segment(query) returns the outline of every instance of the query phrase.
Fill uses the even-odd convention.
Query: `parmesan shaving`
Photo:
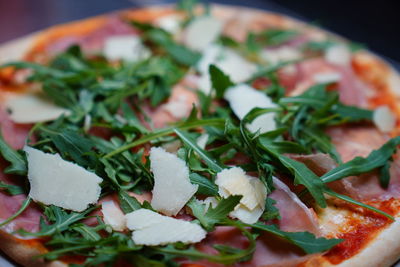
[[[209,16],[201,16],[203,17],[198,17],[189,24],[184,31],[183,40],[184,44],[190,48],[196,51],[202,51],[206,48],[212,43],[216,40],[222,31],[223,23],[215,17]]]
[[[338,44],[339,45],[335,45],[328,48],[325,54],[325,60],[328,62],[336,65],[347,66],[350,64],[351,58],[351,52],[346,45]]]
[[[322,73],[318,73],[313,76],[314,81],[318,83],[334,83],[340,81],[341,77],[341,74],[336,72],[324,72]]]
[[[180,159],[175,155],[167,152],[162,148],[158,147],[159,148],[152,148],[150,152],[151,169],[154,175],[154,187],[152,193],[153,195],[151,203],[152,207],[163,214],[170,215],[176,215],[184,206],[190,198],[194,195],[198,188],[198,185],[194,185],[190,183],[189,174],[189,170],[184,161]]]
[[[293,48],[289,46],[283,46],[278,48],[272,49],[266,49],[261,52],[260,56],[265,60],[272,65],[279,64],[277,63],[288,61],[296,60],[301,58],[302,56],[301,52],[297,49]]]
[[[72,112],[67,109],[57,106],[48,99],[43,93],[39,92],[29,93],[16,96],[11,98],[7,100],[6,104],[6,108],[10,111],[10,116],[11,120],[17,123],[27,124],[31,123],[51,121],[56,119],[63,114],[67,116]]]
[[[28,177],[30,184],[30,191],[29,196],[36,201],[48,205],[54,205],[66,209],[80,212],[86,209],[88,205],[97,203],[100,195],[101,189],[99,185],[103,180],[95,174],[86,170],[80,166],[71,162],[66,161],[61,158],[59,154],[49,154],[25,145],[24,150],[27,154],[28,166]]]
[[[240,84],[229,88],[225,94],[224,97],[229,103],[232,109],[235,114],[239,119],[243,119],[247,113],[251,111],[254,108],[273,108],[277,107],[268,96],[264,93],[253,88],[248,85],[244,84]],[[270,113],[262,114],[253,120],[247,127],[250,131],[255,132],[258,130],[262,133],[268,132],[276,129],[275,113]]]
[[[373,116],[373,121],[376,126],[381,132],[388,133],[394,130],[396,125],[396,118],[388,106],[380,106],[374,111]]]
[[[126,215],[127,223],[127,227],[131,230],[133,230],[132,239],[137,245],[145,245],[150,246],[165,245],[171,243],[181,242],[186,244],[199,242],[206,237],[206,231],[201,228],[198,224],[161,215],[148,209],[140,209]]]
[[[112,36],[106,39],[104,44],[103,51],[104,56],[110,61],[121,60],[129,61],[133,62],[145,59],[151,55],[150,50],[145,47],[138,36],[130,35],[121,35],[117,36]]]
[[[235,51],[234,50],[217,45],[212,45],[206,48],[202,57],[198,63],[197,68],[201,74],[200,80],[198,86],[204,93],[209,93],[211,89],[211,83],[209,73],[209,65],[214,64],[219,68],[227,75],[228,75],[233,82],[236,83],[244,82],[253,76],[257,69],[256,65],[248,61]]]
[[[104,222],[109,225],[110,225],[113,230],[118,231],[123,231],[126,227],[126,220],[125,216],[121,210],[115,203],[114,201],[106,201],[102,203],[102,207],[101,211],[103,215]]]
[[[170,15],[164,16],[160,18],[158,18],[155,22],[156,25],[162,29],[172,34],[177,34],[180,30],[181,29],[180,25],[182,21],[182,17],[176,14],[172,14]]]
[[[235,167],[230,169],[225,169],[217,174],[217,178],[215,182],[218,186],[220,196],[226,198],[232,195],[241,195],[242,197],[241,201],[229,215],[242,221],[251,224],[257,222],[265,208],[265,202],[267,194],[267,191],[264,185],[259,179],[246,175],[242,169],[238,167]]]
[[[205,149],[206,146],[209,138],[209,135],[206,133],[202,134],[201,136],[197,138],[196,142],[199,147],[203,149]]]

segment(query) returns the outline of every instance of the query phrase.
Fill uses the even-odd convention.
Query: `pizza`
[[[0,249],[22,266],[177,266],[190,267],[249,266],[391,266],[400,256],[400,224],[398,220],[400,208],[399,114],[400,81],[397,72],[388,64],[365,48],[321,29],[282,15],[248,8],[218,5],[195,5],[194,1],[181,1],[175,6],[158,6],[126,10],[53,27],[0,46],[0,153]]]

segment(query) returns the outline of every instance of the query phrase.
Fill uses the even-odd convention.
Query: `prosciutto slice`
[[[68,35],[50,43],[46,48],[46,51],[52,54],[56,54],[61,52],[65,50],[72,45],[76,44],[80,46],[83,51],[87,52],[100,51],[106,38],[113,36],[120,35],[137,34],[137,31],[131,26],[124,22],[119,18],[115,16],[109,18],[107,22],[101,27],[88,34],[83,36],[77,35]]]
[[[393,156],[393,161],[390,168],[390,183],[387,189],[382,188],[379,183],[379,175],[378,171],[373,171],[362,175],[349,177],[332,183],[332,187],[337,191],[351,196],[359,200],[387,200],[391,198],[400,198],[400,154],[398,153]],[[380,148],[388,139],[388,137],[379,132],[374,126],[348,126],[338,128],[340,127],[330,129],[327,133],[331,136],[333,144],[334,144],[343,161],[346,162],[357,156],[365,157],[374,150]]]
[[[383,201],[392,198],[400,198],[400,153],[396,153],[393,157],[393,161],[390,168],[390,183],[387,189],[382,188],[379,182],[379,172],[376,170],[357,176],[352,176],[328,184],[330,188],[339,193],[345,194],[361,201],[371,201],[378,200]],[[347,162],[358,156],[363,157],[367,157],[372,151],[380,148],[389,138],[381,133],[373,126],[360,126],[353,126],[335,127],[328,130],[328,134],[332,137],[332,141],[342,158],[343,162]],[[338,166],[327,154],[318,153],[310,155],[288,155],[292,158],[303,163],[320,177],[325,173]]]
[[[19,125],[12,122],[5,111],[0,108],[0,125],[2,134],[6,142],[15,149],[21,149],[23,146],[31,125]],[[35,204],[31,204],[23,213],[10,223],[0,229],[8,232],[12,232],[22,228],[28,231],[37,231],[39,228],[39,220],[41,213]],[[26,196],[24,195],[20,195],[10,196],[0,189],[0,223],[14,214],[20,207]],[[1,181],[7,184],[15,184],[19,177],[14,177],[4,174],[4,169],[9,165],[6,161],[0,157],[0,181]]]
[[[339,93],[340,101],[348,105],[353,105],[361,107],[367,107],[369,98],[372,93],[371,89],[357,77],[351,66],[342,66],[330,64],[322,58],[317,58],[304,61],[297,64],[297,72],[294,72],[297,79],[295,88],[290,94],[299,95],[316,83],[315,76],[319,74],[338,74],[340,77],[336,88]]]

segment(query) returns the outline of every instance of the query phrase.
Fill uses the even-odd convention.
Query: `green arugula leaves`
[[[4,173],[11,174],[15,174],[19,175],[24,176],[27,174],[27,164],[25,158],[19,153],[13,149],[4,141],[3,137],[0,131],[0,152],[4,159],[8,161],[10,164],[6,169],[5,167]]]
[[[208,210],[205,210],[205,205],[197,202],[197,201],[192,199],[187,205],[191,208],[193,214],[200,222],[204,228],[208,231],[212,231],[215,225],[226,219],[229,213],[234,210],[234,209],[239,203],[242,196],[229,196],[231,197],[221,199],[218,204],[215,208],[209,206]]]
[[[368,172],[374,169],[381,167],[385,167],[400,144],[400,137],[396,137],[391,139],[380,148],[371,152],[366,158],[357,157],[352,160],[338,166],[325,174],[320,179],[325,182],[330,182],[338,180],[342,178],[350,176],[357,175]]]
[[[255,229],[265,231],[271,233],[280,237],[296,245],[304,251],[304,252],[309,254],[322,252],[328,250],[334,246],[342,242],[344,240],[335,238],[329,239],[323,238],[317,238],[312,234],[308,232],[285,232],[280,230],[274,225],[266,225],[262,223],[256,223],[249,226]]]
[[[216,97],[219,98],[223,98],[225,92],[227,88],[234,85],[229,76],[228,76],[224,73],[216,66],[212,64],[211,64],[209,68],[209,72],[212,86],[216,91]]]

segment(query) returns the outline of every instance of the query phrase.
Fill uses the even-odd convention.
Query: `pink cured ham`
[[[14,124],[9,118],[7,114],[4,110],[0,109],[0,125],[3,137],[8,144],[16,149],[22,148],[25,142],[30,126]],[[27,231],[37,231],[39,228],[39,220],[41,213],[33,202],[23,213],[10,223],[0,229],[10,233],[19,229],[24,229]],[[20,195],[10,196],[0,189],[0,222],[1,222],[14,214],[20,207],[26,196],[24,195]],[[4,169],[9,165],[4,159],[0,158],[0,180],[7,184],[17,184],[15,181],[19,179],[26,179],[22,177],[14,177],[4,174]]]
[[[12,121],[10,119],[5,109],[0,106],[0,123],[1,133],[4,139],[12,148],[17,149],[21,149],[24,145],[29,131],[32,126],[33,125],[20,124],[16,124]]]
[[[369,94],[373,94],[370,88],[359,79],[354,72],[351,66],[341,66],[330,64],[320,57],[315,59],[312,59],[301,62],[296,65],[297,71],[293,73],[293,79],[297,79],[295,88],[293,92],[296,94],[300,94],[306,90],[315,83],[314,78],[315,74],[337,73],[341,77],[337,84],[337,89],[339,92],[340,99],[344,104],[362,107],[367,107]]]
[[[114,16],[109,18],[107,22],[103,26],[96,30],[84,36],[80,36],[70,35],[63,37],[49,44],[46,49],[50,54],[56,54],[66,50],[69,46],[76,44],[80,46],[83,51],[93,53],[101,50],[103,46],[105,39],[112,36],[121,35],[137,34],[137,31],[131,26],[124,22],[118,17]]]
[[[318,222],[315,214],[312,209],[309,209],[289,188],[289,187],[280,180],[274,177],[274,185],[276,189],[268,196],[273,199],[277,202],[275,205],[279,210],[281,218],[278,224],[281,230],[292,232],[307,231],[311,232],[319,236],[320,232]],[[293,220],[294,217],[297,220]]]
[[[345,193],[360,200],[386,200],[392,198],[400,198],[400,163],[399,152],[393,156],[393,162],[390,168],[390,183],[387,189],[382,188],[379,183],[379,174],[376,170],[356,177],[349,177],[338,181],[332,184],[335,190]],[[374,126],[348,126],[346,127],[339,127],[330,129],[328,133],[331,137],[333,143],[336,147],[344,162],[346,162],[357,156],[366,157],[373,150],[380,148],[388,139],[388,137],[379,132]]]

